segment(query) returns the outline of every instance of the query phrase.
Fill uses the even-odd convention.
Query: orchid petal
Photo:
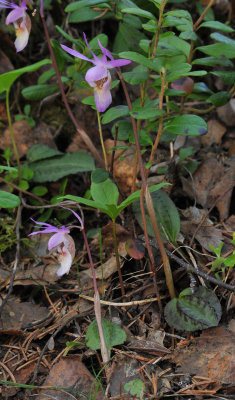
[[[103,79],[108,76],[108,72],[107,69],[101,66],[97,66],[90,68],[87,72],[84,79],[87,81],[89,85],[93,87],[95,86],[97,86],[93,83],[100,80]]]
[[[98,43],[100,48],[102,52],[105,57],[107,56],[108,57],[112,60],[114,60],[114,58],[109,50],[102,46],[102,45],[99,39],[98,38]]]
[[[70,253],[69,252],[65,252],[63,255],[62,257],[61,255],[60,267],[57,271],[57,275],[60,276],[61,276],[69,272],[70,269],[72,264],[72,257]]]
[[[6,0],[0,0],[0,8],[10,8],[14,9],[15,8],[19,8],[19,6],[14,4],[15,3],[10,2]]]
[[[61,207],[68,210],[72,212],[78,220],[80,223],[81,224],[81,228],[84,229],[84,225],[82,220],[80,216],[73,210],[67,207]]]
[[[95,64],[94,60],[90,59],[82,54],[64,45],[61,45],[61,46],[65,51],[74,56],[83,60],[85,60],[94,64]]]
[[[58,246],[66,241],[66,237],[67,233],[66,231],[56,232],[49,240],[48,243],[48,250],[50,251],[54,248]]]
[[[130,64],[131,62],[130,60],[124,59],[117,59],[119,60],[114,60],[107,62],[106,66],[108,67],[106,68],[114,68],[119,67]]]
[[[26,13],[25,10],[25,8],[18,7],[12,10],[8,15],[6,19],[6,23],[7,25],[16,21],[20,18],[24,18]]]
[[[83,31],[83,34],[86,45],[89,49],[94,58],[95,61],[99,61],[99,59],[91,49],[91,48],[88,43],[85,33]]]

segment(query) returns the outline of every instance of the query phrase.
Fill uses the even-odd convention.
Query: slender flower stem
[[[54,54],[53,50],[51,45],[50,38],[45,20],[43,13],[41,13],[41,17],[49,49],[53,65],[55,70],[60,92],[65,106],[69,116],[75,127],[77,132],[81,137],[93,155],[94,157],[99,163],[102,167],[104,166],[104,162],[102,158],[96,149],[91,140],[85,131],[80,127],[75,118],[68,103],[67,97],[66,97],[60,75],[59,71]]]
[[[98,127],[99,128],[100,140],[102,148],[104,159],[105,164],[105,168],[108,172],[108,165],[107,156],[104,144],[102,129],[100,115],[99,111],[97,110]]]
[[[84,242],[86,247],[89,260],[92,274],[94,290],[94,308],[98,329],[100,338],[102,359],[105,364],[109,361],[109,356],[107,348],[104,337],[101,314],[100,298],[97,285],[95,271],[94,265],[91,254],[90,249],[85,231],[86,230],[82,229],[83,239],[84,237]]]
[[[132,126],[135,138],[135,141],[138,158],[140,170],[141,177],[142,179],[143,191],[141,191],[142,195],[145,195],[147,208],[154,231],[155,235],[156,242],[158,243],[163,262],[165,275],[168,288],[171,298],[175,297],[174,287],[172,274],[168,257],[165,250],[164,246],[158,226],[155,214],[151,196],[148,188],[146,176],[146,172],[144,167],[139,141],[137,128],[136,121],[132,116],[131,118]],[[132,107],[128,91],[127,90],[126,85],[121,73],[120,69],[116,69],[123,88],[126,98],[127,103],[130,111],[132,110]],[[145,236],[146,244],[150,242],[149,241],[148,235],[146,232]],[[142,214],[143,221],[145,217],[144,212]],[[147,249],[150,247],[147,245]]]
[[[12,125],[12,123],[10,111],[9,94],[9,90],[7,90],[6,93],[6,106],[8,122],[11,139],[15,156],[17,164],[18,170],[18,179],[20,183],[21,177],[21,167],[19,155],[15,140],[15,137]]]
[[[159,119],[159,125],[157,134],[156,139],[152,148],[151,154],[149,159],[149,163],[151,164],[153,160],[154,155],[160,140],[161,134],[162,136],[163,120],[163,116],[160,116]],[[165,82],[166,72],[164,68],[162,68],[161,73],[161,89],[159,97],[159,110],[162,110],[163,108],[163,102],[165,87]]]
[[[115,219],[112,219],[113,227],[113,235],[114,245],[116,260],[117,268],[120,284],[122,296],[125,296],[125,292],[122,275],[121,270],[120,261],[119,257],[117,241],[116,228],[116,223]]]

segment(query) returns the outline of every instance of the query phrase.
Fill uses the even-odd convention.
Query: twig
[[[158,298],[156,297],[154,298],[153,298],[142,300],[126,302],[114,302],[102,300],[100,300],[100,304],[117,307],[125,307],[139,305],[144,305],[149,303],[158,301]],[[89,296],[83,295],[80,294],[79,298],[80,297],[86,300],[94,302],[94,298]]]
[[[21,216],[22,206],[19,206],[18,210],[18,217],[16,223],[16,237],[17,241],[16,248],[16,252],[14,265],[12,273],[9,287],[8,292],[2,303],[0,307],[0,316],[5,305],[11,294],[13,288],[13,284],[20,259],[20,232],[21,220]]]
[[[11,186],[18,191],[34,198],[40,202],[41,203],[45,204],[45,200],[44,200],[36,195],[21,188],[13,183],[8,181],[5,179],[1,177],[0,176],[0,181],[4,182],[6,184]],[[38,207],[41,208],[41,206]]]
[[[235,286],[230,285],[226,283],[208,275],[207,274],[182,260],[178,257],[166,249],[165,251],[169,257],[170,258],[175,261],[181,266],[188,271],[192,272],[215,284],[216,285],[220,286],[230,291],[231,291],[235,292]],[[159,250],[159,246],[158,245],[154,240],[150,239],[149,241],[152,246]],[[145,246],[145,239],[144,235],[139,235],[139,239],[143,241]]]

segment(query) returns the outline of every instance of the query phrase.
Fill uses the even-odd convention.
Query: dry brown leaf
[[[45,319],[49,314],[49,310],[45,307],[40,307],[39,305],[28,302],[21,302],[21,303],[14,298],[10,298],[12,299],[8,300],[3,309],[1,316],[0,325],[0,329],[2,333],[11,329],[16,330],[21,330],[25,329],[33,323]]]
[[[235,125],[235,99],[232,99],[225,105],[217,108],[217,113],[219,117],[226,125],[227,126],[231,127]]]
[[[202,144],[205,146],[210,146],[213,144],[221,144],[221,142],[222,138],[226,131],[226,127],[220,123],[216,120],[214,119],[212,119],[207,122],[208,130],[207,134],[201,137]]]
[[[16,380],[16,382],[21,382],[19,383],[25,384],[28,382],[31,377],[31,376],[35,369],[36,365],[36,360],[35,362],[28,364],[23,368],[22,368],[18,371],[14,372],[14,376]],[[3,387],[2,391],[2,395],[7,397],[11,397],[17,395],[15,394],[21,390],[20,386],[19,388],[15,388],[8,386],[10,387]],[[10,368],[10,369],[13,373],[12,368]]]
[[[128,149],[116,150],[115,155],[113,169],[114,178],[120,190],[120,192],[126,196],[130,195],[131,193],[135,171],[135,151],[133,147],[129,147]],[[114,147],[114,141],[108,138],[105,142],[105,148],[108,155],[108,160],[109,166],[111,162],[112,152],[108,153],[108,150]],[[125,145],[126,147],[126,143],[121,141],[117,141],[116,145],[118,146]]]
[[[215,204],[220,214],[220,219],[223,220],[228,216],[230,203],[233,190],[233,186],[235,182],[235,175],[234,160],[227,160],[227,164],[231,163],[229,167],[224,166],[215,158],[210,157],[204,160],[193,175],[193,181],[182,177],[183,188],[190,198],[196,199],[196,202],[204,207],[209,208]],[[222,199],[218,202],[218,198],[223,195]]]
[[[222,384],[234,384],[235,380],[235,335],[225,327],[221,326],[204,330],[199,338],[194,338],[194,341],[187,347],[179,349],[176,349],[171,359],[175,363],[177,364],[177,372],[193,375],[197,375],[210,378],[210,379],[218,381]]]
[[[80,356],[68,356],[65,358],[61,358],[52,368],[44,383],[44,386],[52,386],[63,387],[64,391],[44,389],[40,390],[39,397],[38,395],[39,400],[46,400],[50,399],[63,400],[68,400],[74,398],[84,400],[84,395],[88,397],[91,393],[91,398],[93,398],[93,395],[97,386],[95,379],[86,367],[82,362]],[[102,400],[104,397],[100,389],[96,394],[96,400]],[[70,396],[68,391],[66,393],[66,388],[71,389],[71,393],[74,397]]]

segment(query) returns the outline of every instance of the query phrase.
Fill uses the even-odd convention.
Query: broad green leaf
[[[198,59],[193,60],[192,64],[209,66],[214,67],[214,66],[233,67],[233,63],[230,60],[223,57],[220,58],[211,56],[212,57],[206,57]]]
[[[97,168],[93,171],[92,172],[91,177],[91,181],[97,184],[103,182],[109,178],[109,174],[105,169],[101,168]]]
[[[2,165],[0,165],[0,172],[2,172],[4,170],[13,172],[17,172],[18,174],[18,169],[14,167],[10,167]]]
[[[130,113],[131,116],[136,119],[146,119],[155,118],[160,116],[164,114],[164,111],[157,108],[151,108],[147,105],[146,107],[133,107],[133,109]]]
[[[17,196],[13,194],[6,191],[0,190],[0,207],[5,208],[14,208],[20,205],[20,198]]]
[[[235,40],[232,39],[227,36],[220,34],[222,33],[215,32],[210,35],[211,38],[218,41],[219,42],[232,46],[233,49],[235,49]]]
[[[155,20],[155,19],[154,15],[150,12],[140,8],[124,8],[123,10],[122,8],[122,13],[132,14],[137,16],[146,18],[150,19]]]
[[[161,233],[162,237],[169,240],[174,243],[178,234],[180,230],[180,220],[178,212],[173,202],[165,192],[159,190],[152,193],[151,194],[156,217]],[[135,216],[139,224],[143,227],[141,210],[139,201],[135,201],[133,204],[133,208]],[[145,211],[146,219],[148,234],[154,237],[154,232],[149,215],[148,214],[146,204],[144,205]]]
[[[192,17],[190,13],[188,11],[184,10],[183,10],[178,9],[174,10],[164,13],[164,19],[166,15],[167,16],[174,16],[180,18],[185,18],[189,20],[190,21],[192,21]]]
[[[22,90],[22,95],[28,100],[41,100],[48,96],[49,96],[54,93],[58,90],[58,85],[54,84],[50,84],[52,85],[35,85],[27,87]]]
[[[112,133],[113,137],[115,137],[116,125],[118,128],[118,133],[117,140],[128,140],[129,137],[133,130],[132,129],[132,125],[130,121],[120,120],[115,123],[114,124],[112,128]]]
[[[225,91],[221,91],[221,92],[216,93],[210,96],[207,100],[207,101],[212,103],[214,106],[219,107],[224,105],[227,104],[231,97],[231,95],[230,93]]]
[[[144,82],[149,78],[149,74],[147,72],[141,71],[134,71],[134,70],[130,72],[126,72],[122,74],[125,81],[130,84],[135,85],[137,85]]]
[[[122,58],[128,59],[132,61],[136,62],[139,64],[149,68],[155,71],[158,71],[158,67],[157,67],[155,62],[150,60],[146,57],[138,53],[130,51],[119,52],[119,57]]]
[[[44,65],[46,64],[50,64],[51,62],[52,61],[48,59],[44,59],[34,64],[18,69],[5,73],[1,75],[0,76],[0,93],[9,90],[14,81],[23,74],[27,72],[32,72],[38,69]]]
[[[79,40],[77,39],[72,38],[72,37],[63,30],[60,26],[57,25],[55,26],[56,28],[62,36],[63,36],[69,41],[73,43],[79,47],[80,47],[80,50],[83,50],[83,47]],[[74,4],[73,2],[72,4]]]
[[[138,48],[139,48],[139,44],[140,40],[144,39],[145,37],[144,33],[139,30],[140,29],[133,26],[127,21],[127,17],[131,18],[131,17],[136,19],[137,17],[126,14],[123,19],[123,24],[121,21],[119,24],[118,31],[115,37],[113,48],[114,53],[120,53],[120,52],[129,50],[134,51]]]
[[[54,69],[50,69],[41,74],[39,78],[38,77],[38,82],[39,86],[41,84],[47,83],[46,82],[49,80],[54,76],[55,76],[56,73]]]
[[[105,112],[102,116],[102,123],[105,124],[110,122],[118,118],[123,117],[129,116],[129,110],[128,106],[115,106],[117,107],[112,107]]]
[[[40,160],[35,162],[29,163],[29,166],[34,172],[33,182],[46,182],[57,181],[62,178],[71,174],[87,171],[91,171],[94,167],[94,161],[91,155],[87,153],[79,152],[73,153],[68,153],[61,156],[54,157],[49,159]]]
[[[58,201],[65,199],[71,200],[85,205],[89,207],[94,208],[103,212],[110,216],[110,218],[113,218],[112,215],[109,215],[109,211],[108,207],[103,204],[96,201],[90,200],[82,197],[70,195],[65,195],[67,196],[63,196],[59,197]]]
[[[194,331],[200,329],[205,329],[213,326],[217,326],[221,316],[221,305],[215,293],[204,287],[200,286],[195,288],[193,294],[190,288],[186,289],[180,294],[179,298],[171,300],[166,306],[164,311],[165,319],[170,326],[182,331]]]
[[[31,146],[27,153],[27,160],[28,162],[32,162],[48,158],[60,155],[64,154],[63,153],[55,149],[53,149],[45,145],[38,144]]]
[[[210,73],[216,76],[217,76],[222,79],[223,82],[227,85],[233,85],[235,82],[235,71],[214,71]]]
[[[119,345],[125,342],[126,338],[126,334],[124,330],[118,325],[105,319],[102,319],[102,326],[104,335],[104,339],[109,353],[110,355],[110,348],[114,346]],[[87,345],[91,350],[95,350],[100,349],[100,338],[96,319],[87,327],[86,338]]]
[[[178,134],[186,136],[198,136],[203,135],[207,133],[207,125],[205,121],[200,117],[195,115],[187,114],[188,115],[184,115],[178,116],[176,117],[165,126],[165,130],[166,130],[174,134]]]
[[[91,187],[91,195],[95,202],[100,202],[100,203],[105,205],[105,206],[109,205],[113,205],[117,206],[119,195],[118,189],[116,185],[109,179],[105,179],[107,180],[98,183],[92,182]]]
[[[40,197],[45,195],[48,191],[47,187],[45,186],[37,185],[39,186],[35,186],[31,191],[31,192]]]
[[[218,43],[214,44],[206,46],[201,46],[196,49],[210,56],[213,56],[218,58],[223,57],[223,58],[228,57],[226,58],[231,59],[235,58],[235,45],[228,43]]]
[[[70,3],[72,4],[67,5],[65,9],[65,12],[70,12],[81,9],[81,8],[98,5],[99,4],[100,4],[105,2],[101,0],[79,0],[81,1],[77,1]],[[111,1],[107,0],[106,1],[106,3],[109,3]]]
[[[226,33],[230,33],[234,31],[234,29],[225,24],[218,21],[207,21],[200,24],[199,28],[205,27],[210,28],[217,30],[219,30]]]
[[[83,7],[83,8],[75,10],[69,15],[68,22],[71,23],[79,23],[93,20],[102,14],[100,10],[95,10],[91,8],[87,7]],[[107,13],[106,15],[105,13],[105,18],[106,18],[111,15]]]

